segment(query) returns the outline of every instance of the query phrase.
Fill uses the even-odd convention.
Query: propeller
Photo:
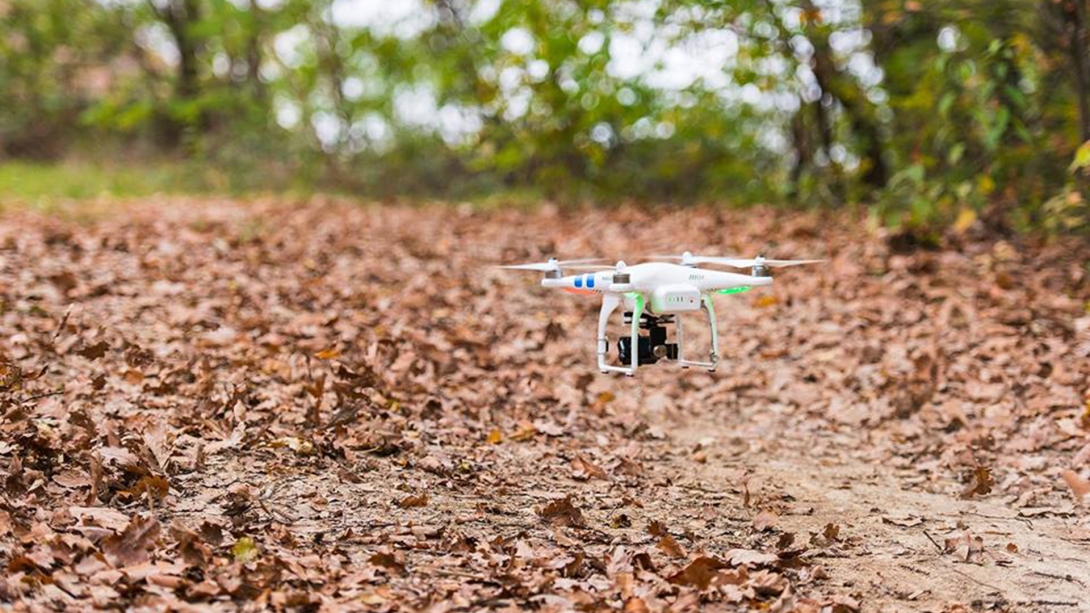
[[[708,256],[694,255],[690,252],[686,252],[681,255],[653,255],[648,257],[656,259],[666,259],[678,261],[683,265],[690,266],[705,264],[721,265],[739,268],[774,268],[821,263],[826,261],[821,259],[790,260],[767,259],[760,255],[753,259],[730,257]]]
[[[561,267],[565,267],[579,269],[587,269],[591,268],[595,269],[610,268],[607,266],[586,267],[577,265],[607,261],[603,258],[592,258],[565,260],[562,261],[555,258],[551,258],[546,262],[509,265],[503,265],[498,267],[503,269],[535,271],[542,272],[560,272]]]
[[[565,268],[572,270],[614,270],[621,273],[626,267],[624,260],[620,260],[614,265],[607,264],[595,265],[581,265],[565,266]],[[598,260],[601,261],[607,261],[603,258]]]
[[[563,266],[567,270],[581,270],[590,271],[611,270],[615,268],[614,266],[606,264],[601,265],[581,265]]]

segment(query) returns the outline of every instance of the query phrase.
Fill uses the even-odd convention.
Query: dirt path
[[[838,590],[859,599],[867,611],[940,611],[957,602],[976,610],[1090,611],[1090,532],[1077,526],[1076,510],[1021,513],[998,499],[962,500],[947,493],[928,493],[913,487],[886,465],[849,456],[835,461],[806,454],[805,446],[796,441],[768,453],[729,458],[713,454],[718,461],[691,464],[696,479],[709,489],[737,490],[739,471],[745,474],[753,497],[780,511],[768,521],[774,534],[795,534],[798,542],[822,534],[830,524],[838,528],[836,550],[819,558]],[[680,424],[676,435],[684,445],[717,447],[710,440],[729,441],[736,431],[715,419]],[[970,551],[965,534],[983,539],[979,550]],[[789,432],[773,432],[774,436],[790,439]]]

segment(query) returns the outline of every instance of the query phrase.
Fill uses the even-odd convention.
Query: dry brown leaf
[[[754,517],[752,524],[754,529],[760,532],[769,530],[776,526],[779,518],[777,514],[769,510],[763,510]]]
[[[123,531],[130,522],[130,518],[123,513],[114,509],[105,507],[84,507],[74,506],[68,508],[68,512],[78,521],[84,524],[93,524],[117,532]]]
[[[138,480],[134,487],[127,492],[132,496],[137,497],[147,494],[149,498],[149,502],[160,502],[165,499],[169,492],[169,482],[165,477],[158,475],[146,475]]]
[[[599,466],[591,462],[581,455],[577,455],[571,462],[574,478],[583,480],[592,478],[603,479],[607,478],[606,472]]]
[[[319,203],[287,206],[257,198],[243,206],[226,199],[177,205],[154,200],[139,213],[81,225],[17,213],[0,222],[0,295],[10,303],[0,344],[0,538],[8,565],[0,594],[32,609],[187,608],[241,603],[276,610],[419,607],[671,610],[726,609],[841,613],[888,600],[867,591],[866,566],[873,551],[908,554],[892,533],[914,534],[924,517],[945,518],[949,501],[926,491],[962,466],[969,495],[1006,499],[1034,522],[1009,522],[995,550],[957,530],[946,555],[911,560],[924,573],[938,577],[956,563],[983,561],[994,570],[1021,558],[1011,540],[1047,558],[1088,533],[1069,506],[1054,504],[1064,489],[1086,504],[1089,326],[1086,248],[1066,240],[1017,243],[1018,257],[1000,263],[979,222],[957,238],[956,248],[908,249],[882,231],[859,233],[856,219],[835,212],[754,214],[691,207],[680,216],[633,209],[528,212]],[[712,374],[647,366],[632,380],[598,375],[585,329],[597,304],[547,298],[530,278],[480,272],[489,264],[591,245],[605,255],[666,235],[690,244],[704,239],[700,229],[726,223],[737,229],[718,250],[756,252],[772,236],[784,253],[831,255],[827,269],[785,270],[779,289],[737,299],[731,319],[754,333],[720,345],[732,368]],[[147,499],[156,515],[187,522],[142,547],[123,549],[121,534],[134,534],[129,515]],[[903,602],[925,605],[962,599],[967,578],[953,574],[951,582],[914,587]],[[1043,576],[1036,578],[1057,602],[1082,602],[1077,583]],[[1072,468],[1053,492],[1034,481],[1052,465]],[[818,522],[815,535],[780,533],[790,509],[792,524]],[[144,562],[113,569],[118,553]],[[705,326],[695,325],[697,347],[707,343]],[[867,479],[865,497],[854,491],[857,476]],[[523,225],[542,235],[526,244]]]
[[[370,564],[388,569],[392,571],[396,574],[404,574],[407,570],[401,555],[387,552],[377,552],[369,558]]]
[[[90,360],[96,360],[105,356],[110,347],[109,344],[104,341],[100,341],[94,345],[86,346],[76,351],[76,354]]]
[[[148,549],[152,546],[160,531],[160,526],[157,520],[151,517],[145,518],[139,515],[134,515],[122,533],[108,537],[103,541],[102,548],[107,558],[114,567],[125,567],[146,562],[149,558]]]
[[[666,534],[657,542],[657,547],[671,557],[682,558],[687,555],[685,551],[673,536]]]
[[[700,556],[691,562],[682,570],[668,578],[669,582],[676,585],[683,585],[695,587],[701,590],[707,590],[719,570],[728,568],[727,564],[715,558],[707,556]]]
[[[779,559],[778,555],[750,549],[735,548],[728,551],[725,556],[732,566],[767,566],[775,564]]]
[[[428,506],[429,500],[427,493],[421,493],[416,495],[410,495],[398,501],[398,506],[402,508],[416,508]]]
[[[1090,481],[1082,478],[1072,470],[1064,470],[1061,474],[1062,478],[1070,489],[1075,500],[1080,503],[1084,502],[1084,498],[1090,493]]]
[[[970,479],[970,483],[965,487],[961,494],[963,498],[970,498],[974,496],[982,496],[990,493],[995,484],[995,481],[989,468],[977,465],[974,469]]]
[[[538,511],[539,516],[548,523],[555,526],[566,526],[580,528],[586,527],[586,523],[581,511],[574,505],[570,495],[562,499],[552,501]]]
[[[510,436],[510,440],[517,442],[526,442],[532,440],[538,432],[538,429],[532,424],[524,424],[520,429]]]
[[[73,489],[88,487],[91,485],[91,476],[86,472],[79,470],[66,470],[58,473],[53,476],[53,481],[59,485],[66,488]]]

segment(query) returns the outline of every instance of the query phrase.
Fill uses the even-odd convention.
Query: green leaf
[[[1082,144],[1077,150],[1073,161],[1069,168],[1069,170],[1073,172],[1090,166],[1090,139],[1088,141]]]
[[[232,548],[232,553],[236,561],[244,564],[255,560],[259,554],[259,550],[255,542],[252,538],[247,536],[239,539]]]
[[[964,143],[956,143],[951,149],[948,155],[948,162],[952,165],[957,164],[961,159],[965,151],[965,147]]]
[[[955,100],[955,93],[949,91],[944,94],[940,100],[938,111],[940,115],[945,116],[948,112]]]

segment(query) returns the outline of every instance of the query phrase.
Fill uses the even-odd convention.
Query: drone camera
[[[667,329],[662,325],[674,322],[672,317],[654,317],[645,313],[641,315],[640,328],[647,330],[647,334],[642,334],[638,336],[637,357],[637,364],[642,365],[654,364],[663,359],[676,360],[678,356],[678,343],[667,343]],[[626,336],[618,339],[618,356],[621,364],[630,364],[632,356],[632,338]],[[625,313],[626,321],[631,322],[632,313]]]

